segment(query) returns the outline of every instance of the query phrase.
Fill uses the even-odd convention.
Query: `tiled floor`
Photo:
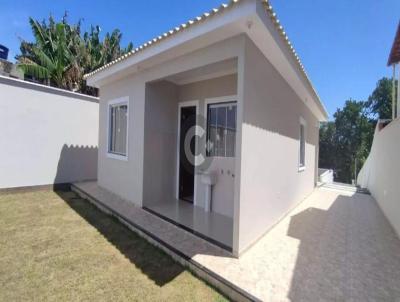
[[[205,212],[202,208],[194,206],[190,202],[175,200],[165,200],[164,202],[150,205],[146,205],[146,208],[183,226],[215,241],[222,244],[231,250],[232,246],[233,232],[233,219],[229,217],[213,212]]]
[[[371,196],[347,191],[319,188],[270,231],[255,245],[238,259],[230,257],[228,253],[140,209],[115,198],[97,187],[96,183],[84,183],[79,185],[83,189],[89,191],[123,211],[137,223],[159,236],[208,269],[258,298],[268,301],[400,301],[400,241]]]
[[[152,214],[147,211],[128,202],[120,198],[114,194],[98,186],[96,182],[82,182],[74,184],[78,188],[104,204],[125,218],[133,222],[150,233],[156,235],[161,240],[167,243],[171,246],[179,248],[182,253],[191,258],[198,254],[207,254],[224,257],[230,257],[230,253],[225,250],[210,243]]]

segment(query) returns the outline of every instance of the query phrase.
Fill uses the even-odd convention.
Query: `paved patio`
[[[124,201],[115,199],[106,191],[99,188],[96,183],[80,183],[79,188],[119,209],[148,232],[156,233],[161,240],[177,249],[192,260],[255,298],[268,301],[400,301],[400,241],[372,197],[368,195],[341,190],[319,188],[271,230],[255,245],[238,259],[233,258],[225,251],[136,207],[128,205]]]

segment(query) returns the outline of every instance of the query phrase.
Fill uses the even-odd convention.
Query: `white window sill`
[[[305,171],[306,167],[304,166],[299,166],[298,169],[299,172],[301,172]]]
[[[128,157],[126,156],[113,153],[108,152],[107,155],[108,158],[124,161],[128,161]]]

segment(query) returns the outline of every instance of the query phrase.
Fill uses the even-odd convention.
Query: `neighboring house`
[[[24,79],[24,75],[22,71],[19,69],[18,69],[17,65],[10,62],[6,60],[0,59],[0,76],[2,76],[20,79]]]
[[[8,52],[9,52],[8,48],[0,44],[0,76],[12,77],[13,78],[23,79],[24,75],[22,71],[18,68],[16,64],[12,64],[14,63],[8,61]]]
[[[145,209],[195,233],[231,251],[237,257],[255,242],[290,210],[313,191],[318,177],[318,156],[319,122],[327,120],[327,113],[272,9],[266,1],[249,0],[245,1],[233,1],[157,37],[117,60],[87,75],[87,84],[100,88],[100,112],[98,166],[98,185]],[[206,183],[216,181],[211,189]]]

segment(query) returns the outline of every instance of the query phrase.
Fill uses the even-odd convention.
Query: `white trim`
[[[181,113],[181,109],[185,107],[192,107],[192,106],[196,107],[196,124],[198,123],[197,118],[198,113],[199,115],[199,101],[197,100],[192,101],[179,102],[178,105],[178,112],[177,135],[177,147],[176,174],[176,199],[179,200],[179,179],[180,175],[179,171],[180,165],[180,139]],[[197,206],[197,166],[195,162],[194,173],[194,186],[193,205]],[[196,143],[195,148],[195,153],[197,154],[199,146]],[[195,134],[198,135],[198,129],[197,129],[196,127]]]
[[[126,156],[113,153],[107,152],[107,154],[106,154],[108,158],[124,161],[128,161],[128,157]]]
[[[301,172],[306,170],[306,138],[307,128],[307,124],[306,120],[302,117],[300,115],[299,122],[299,126],[303,126],[304,131],[303,136],[304,134],[304,165],[301,165],[301,135],[299,130],[299,144],[298,161],[298,172]]]
[[[106,155],[108,158],[120,160],[124,161],[128,161],[128,155],[129,137],[128,132],[129,134],[129,113],[130,109],[129,102],[129,97],[127,96],[123,96],[125,97],[122,97],[110,100],[107,103],[107,148]],[[110,107],[115,106],[117,105],[127,105],[127,120],[126,141],[126,155],[117,154],[112,152],[110,152]]]
[[[205,98],[204,107],[204,116],[207,124],[208,119],[208,106],[209,104],[220,103],[238,102],[238,96],[236,95],[227,95],[229,96],[225,96],[210,98]],[[235,154],[234,158],[236,158],[236,143],[235,146]],[[236,134],[235,141],[237,141],[237,135],[238,135],[236,130]],[[209,130],[207,128],[206,130],[206,136],[208,135],[207,131]],[[212,156],[215,158],[221,157],[219,156]],[[206,129],[208,125],[206,124]]]
[[[208,104],[217,103],[231,102],[239,100],[237,95],[227,95],[229,96],[225,96],[210,98],[205,98],[205,106],[206,108]],[[205,109],[205,113],[207,113],[207,109]],[[206,118],[206,115],[205,116]]]

